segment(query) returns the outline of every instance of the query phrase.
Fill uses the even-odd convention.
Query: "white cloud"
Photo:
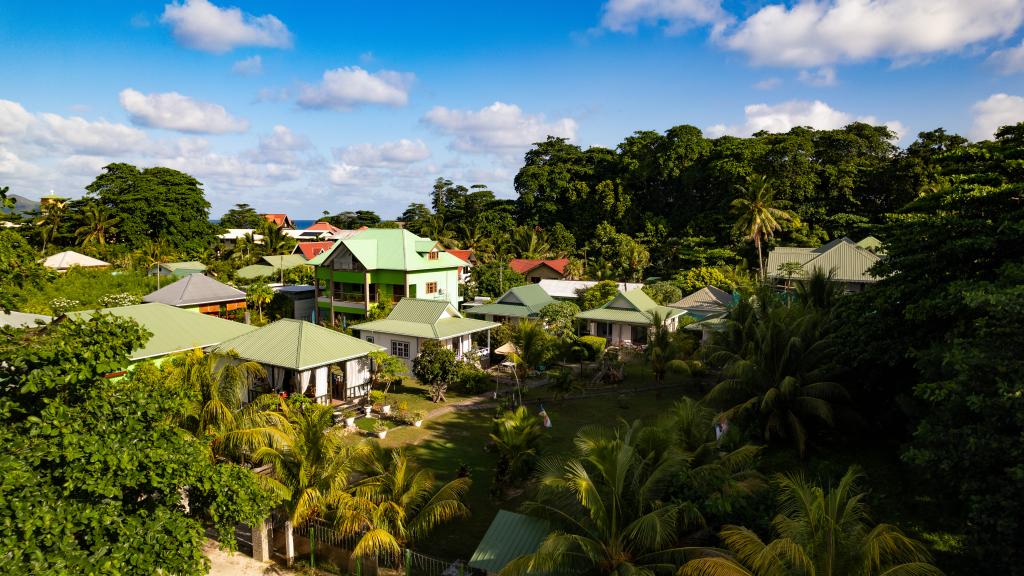
[[[545,140],[548,135],[574,139],[578,126],[573,118],[561,118],[548,123],[543,114],[525,114],[518,105],[497,102],[478,111],[458,110],[437,106],[426,113],[421,120],[440,132],[454,137],[450,146],[457,151],[480,153],[511,154],[524,151],[534,143]]]
[[[601,21],[602,27],[615,32],[635,32],[640,25],[663,26],[666,35],[676,35],[684,33],[692,28],[710,24],[720,27],[731,21],[732,17],[721,8],[721,0],[610,0],[604,5]]]
[[[739,25],[733,32],[722,37],[721,41],[729,48],[746,53],[753,64],[802,67],[816,67],[842,62],[855,62],[878,58],[889,58],[900,64],[914,61],[932,54],[954,52],[980,42],[1009,37],[1024,21],[1024,2],[1016,0],[803,0],[792,5],[774,4],[763,7]]]
[[[345,164],[363,167],[378,167],[408,164],[427,159],[431,154],[429,147],[422,140],[414,140],[402,139],[394,142],[388,142],[378,145],[366,143],[353,145],[335,151],[334,155],[340,161]]]
[[[805,70],[801,70],[798,76],[798,80],[808,85],[821,87],[834,86],[837,84],[836,74],[834,68],[830,66],[824,66],[813,71]]]
[[[25,133],[28,128],[36,122],[36,118],[23,107],[20,103],[7,100],[0,99],[0,136],[9,135],[16,136]]]
[[[135,150],[147,143],[148,139],[145,133],[137,129],[122,124],[112,123],[103,120],[89,121],[79,117],[66,117],[50,113],[39,114],[37,141],[43,142],[55,148],[69,150],[75,153],[94,154],[103,154],[120,153]]]
[[[745,123],[738,125],[718,124],[707,128],[703,131],[710,137],[718,137],[723,135],[748,136],[761,131],[784,133],[798,126],[807,126],[817,129],[838,129],[856,121],[877,125],[878,121],[872,116],[855,117],[851,114],[834,109],[827,104],[817,101],[788,101],[776,105],[754,104],[744,107]],[[899,121],[888,121],[883,123],[897,134],[898,140],[908,131]]]
[[[229,114],[223,106],[207,102],[199,101],[176,92],[144,94],[128,87],[120,92],[120,104],[128,112],[133,124],[149,127],[167,129],[190,133],[218,134],[232,132],[245,132],[248,128],[248,121],[236,118]]]
[[[260,55],[255,55],[248,58],[241,60],[235,62],[232,67],[232,72],[239,75],[248,76],[258,75],[262,73],[262,60]]]
[[[383,70],[371,73],[358,66],[353,66],[324,71],[321,83],[314,86],[307,85],[302,88],[297,99],[299,105],[306,108],[321,109],[347,110],[362,104],[378,104],[398,107],[406,105],[408,101],[408,92],[416,76],[411,73]]]
[[[997,93],[984,100],[975,103],[971,109],[973,120],[969,135],[973,140],[981,140],[992,139],[996,130],[1003,126],[1015,124],[1024,121],[1024,97],[1001,93]]]
[[[32,164],[23,160],[14,152],[4,147],[0,146],[0,174],[26,176],[39,173],[39,169]]]
[[[1009,75],[1024,72],[1024,41],[1018,46],[996,51],[989,56],[988,62],[995,65],[1001,73]]]
[[[254,16],[243,12],[237,7],[220,8],[206,0],[185,0],[184,3],[173,2],[165,5],[161,21],[171,26],[174,37],[181,44],[190,48],[213,53],[224,53],[241,46],[257,46],[283,48],[291,47],[292,36],[286,25],[273,15]]]
[[[782,84],[782,80],[777,77],[769,77],[758,82],[753,85],[755,89],[762,90],[771,90],[778,87]]]

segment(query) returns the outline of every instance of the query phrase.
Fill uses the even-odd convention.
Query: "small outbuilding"
[[[62,272],[76,266],[86,268],[103,268],[111,266],[107,262],[70,250],[57,253],[41,260],[43,266]]]
[[[680,309],[699,320],[706,318],[710,316],[727,312],[734,304],[734,298],[732,294],[716,287],[709,285],[694,292],[673,303],[667,305],[670,307]]]
[[[517,321],[524,319],[539,317],[540,311],[544,306],[556,302],[537,284],[529,284],[511,288],[507,291],[493,303],[476,306],[465,311],[467,315],[483,318],[487,320],[496,322]]]

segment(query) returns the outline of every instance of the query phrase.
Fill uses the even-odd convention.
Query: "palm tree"
[[[679,359],[682,353],[679,342],[665,324],[664,317],[660,312],[655,312],[652,316],[653,327],[650,340],[643,351],[654,373],[656,382],[661,384],[669,369],[686,373],[689,373],[689,365]]]
[[[212,437],[211,443],[215,453],[222,455],[221,444],[226,434],[237,429],[239,424],[238,415],[243,393],[257,377],[265,377],[266,373],[262,365],[254,361],[244,361],[233,351],[226,353],[205,353],[197,348],[173,359],[167,379],[168,385],[193,392],[198,400],[185,427],[199,437]]]
[[[533,472],[538,458],[540,441],[543,435],[543,429],[539,418],[522,405],[513,410],[505,411],[494,423],[494,429],[489,436],[499,455],[495,477],[497,485],[507,485],[524,479]]]
[[[454,245],[457,243],[454,231],[450,223],[446,222],[443,216],[437,214],[433,214],[424,220],[421,226],[421,234],[445,246]]]
[[[157,266],[157,272],[156,276],[158,289],[160,288],[162,276],[160,268],[160,265],[170,260],[170,250],[164,240],[162,238],[156,242],[150,241],[143,246],[142,253],[143,257],[147,263],[147,267]]]
[[[102,246],[106,244],[109,235],[117,231],[116,224],[120,221],[120,217],[111,214],[106,207],[96,203],[89,203],[83,208],[84,224],[77,229],[75,233],[82,245],[94,242]]]
[[[285,233],[283,225],[275,226],[268,221],[261,231],[263,237],[262,240],[263,253],[268,255],[283,254],[287,253],[295,247],[296,241]]]
[[[463,501],[471,482],[466,476],[440,485],[431,471],[415,466],[403,449],[385,449],[375,440],[369,440],[361,445],[353,460],[355,471],[365,477],[343,493],[339,493],[331,500],[333,525],[338,532],[350,535],[361,534],[352,552],[354,557],[396,560],[401,557],[401,551],[427,535],[440,525],[469,516],[469,511]]]
[[[552,350],[552,338],[547,332],[540,321],[529,319],[524,319],[513,326],[512,342],[517,350],[509,357],[521,370],[525,376],[544,364],[550,358]]]
[[[326,517],[333,504],[342,500],[342,496],[348,487],[350,453],[343,428],[333,426],[333,408],[310,403],[297,408],[279,398],[277,422],[261,430],[250,430],[237,434],[256,438],[250,442],[258,446],[251,456],[256,463],[273,465],[272,480],[269,484],[282,498],[288,518],[285,526],[289,561],[294,551],[293,528],[311,519]]]
[[[60,233],[60,228],[66,213],[67,202],[52,201],[47,204],[41,215],[40,219],[36,221],[43,243],[42,249],[45,251],[49,243],[53,243]]]
[[[546,234],[541,230],[524,226],[515,229],[513,235],[513,242],[520,257],[530,259],[544,259],[550,256],[551,252],[550,246],[546,238]]]
[[[479,259],[485,259],[493,254],[494,249],[493,244],[493,239],[478,225],[470,226],[466,224],[460,224],[458,231],[458,244],[463,248],[473,250]]]
[[[941,576],[942,572],[931,564],[930,556],[922,544],[905,535],[898,527],[887,524],[872,525],[862,492],[857,489],[858,473],[851,468],[835,488],[828,490],[808,483],[801,476],[781,475],[776,478],[779,513],[772,522],[777,538],[766,543],[750,529],[727,525],[719,534],[727,550],[706,550],[705,557],[690,560],[678,572],[679,576],[782,576],[786,575],[831,576]]]
[[[847,399],[846,391],[840,384],[826,380],[834,340],[827,321],[822,315],[799,308],[783,307],[773,304],[773,294],[763,289],[756,299],[756,306],[744,301],[734,310],[726,331],[712,355],[712,361],[724,365],[722,373],[725,378],[715,385],[705,398],[708,403],[722,408],[721,417],[730,423],[747,418],[763,429],[765,439],[770,440],[777,436],[793,440],[802,456],[806,445],[808,418],[830,425],[833,420],[833,401]]]
[[[763,176],[753,176],[748,179],[747,186],[736,186],[739,196],[731,202],[731,208],[737,219],[733,229],[745,238],[754,242],[758,253],[758,267],[763,278],[765,274],[762,250],[762,241],[772,238],[775,231],[780,229],[778,220],[792,220],[792,214],[775,206],[774,193],[767,178]]]
[[[793,276],[802,276],[805,272],[801,263],[792,261],[780,263],[777,269],[779,273],[785,276],[786,280],[784,288],[788,296],[792,283]]]
[[[835,279],[835,269],[825,270],[819,267],[815,267],[809,276],[801,280],[797,285],[797,297],[804,305],[826,312],[832,310],[842,293],[842,287]]]
[[[535,552],[513,560],[501,573],[505,575],[545,573],[558,574],[643,574],[672,573],[687,550],[675,546],[679,530],[704,523],[699,513],[690,503],[675,503],[666,498],[666,486],[681,462],[664,452],[644,450],[640,443],[642,429],[636,421],[632,426],[622,426],[612,431],[584,427],[575,438],[576,454],[564,461],[553,459],[542,462],[537,501],[525,505],[526,512],[548,519],[554,527]]]
[[[274,293],[270,286],[264,282],[257,282],[250,285],[246,288],[246,297],[247,301],[255,306],[257,310],[258,317],[262,320],[264,319],[263,312],[263,307],[272,301]]]

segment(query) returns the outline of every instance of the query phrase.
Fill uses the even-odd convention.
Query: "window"
[[[436,249],[432,250],[428,253],[428,259],[431,260],[435,260],[439,259],[439,255],[438,251]]]
[[[372,336],[366,336],[364,340],[370,343],[374,343],[374,337]]]
[[[427,282],[426,285],[426,290],[425,290],[427,294],[433,294],[437,292],[438,290],[437,282]]]
[[[401,358],[410,358],[409,346],[409,342],[405,341],[391,340],[391,355]]]

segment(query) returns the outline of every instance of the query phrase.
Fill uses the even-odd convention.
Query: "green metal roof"
[[[304,370],[357,358],[383,348],[379,346],[306,321],[290,319],[282,319],[222,343],[216,349],[219,353],[233,350],[245,359],[296,370]]]
[[[539,547],[551,530],[549,524],[544,520],[500,509],[468,562],[470,567],[493,573],[498,573],[513,560],[522,556],[536,552]]]
[[[398,270],[409,271],[457,268],[466,265],[463,261],[446,252],[439,252],[437,259],[431,260],[427,258],[427,252],[437,243],[427,238],[423,238],[403,229],[386,229],[372,228],[362,231],[354,237],[340,240],[330,249],[318,255],[306,263],[318,266],[329,262],[341,251],[346,249],[368,270]]]
[[[384,333],[431,339],[443,339],[473,333],[498,327],[498,323],[465,318],[447,301],[405,298],[399,301],[386,319],[357,324],[353,326],[354,330]]]
[[[272,276],[278,272],[278,269],[272,266],[260,264],[253,264],[241,268],[235,272],[235,277],[243,279],[252,279],[268,277]]]
[[[197,348],[206,348],[255,330],[252,326],[159,303],[147,303],[135,305],[103,309],[96,311],[83,311],[67,313],[66,317],[75,320],[89,317],[100,312],[134,320],[151,333],[151,337],[142,348],[132,351],[131,360],[138,360],[161,356]]]
[[[489,314],[497,316],[504,316],[521,318],[526,317],[536,317],[545,305],[556,302],[539,284],[527,284],[520,286],[514,287],[505,292],[495,303],[478,306],[466,310],[466,314],[477,315],[484,315]]]
[[[641,325],[651,325],[655,313],[660,314],[664,320],[684,314],[684,310],[659,305],[640,289],[635,289],[628,291],[620,291],[610,302],[599,308],[585,311],[578,314],[577,318],[581,319]]]
[[[262,261],[276,269],[283,268],[286,270],[292,268],[302,265],[306,265],[309,263],[302,254],[284,254],[280,255],[267,255],[262,257]]]
[[[877,281],[867,271],[880,259],[878,255],[856,244],[848,238],[844,237],[833,241],[817,248],[781,247],[773,249],[768,255],[766,270],[768,276],[778,278],[785,277],[777,270],[781,264],[792,262],[800,264],[805,272],[809,273],[813,270],[820,269],[827,271],[835,269],[835,279],[842,282],[873,282]]]
[[[173,272],[182,269],[204,271],[208,268],[202,262],[194,261],[187,261],[183,262],[160,263],[160,265],[164,268]]]

